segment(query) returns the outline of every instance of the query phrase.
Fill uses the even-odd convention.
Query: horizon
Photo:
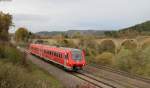
[[[17,28],[21,27],[25,27],[31,31],[32,32],[47,31],[51,32],[52,31],[57,31],[78,30],[118,30],[124,28],[125,28],[139,24],[143,22],[148,21],[150,20],[150,13],[149,11],[150,7],[148,3],[150,3],[150,1],[148,0],[136,1],[138,0],[115,0],[111,1],[107,0],[75,0],[77,1],[69,0],[60,0],[62,1],[56,0],[44,0],[46,1],[38,0],[13,0],[7,1],[3,0],[5,1],[0,1],[0,11],[2,11],[6,13],[9,13],[13,15],[13,21],[15,25],[16,26],[11,28],[10,32],[14,32]]]

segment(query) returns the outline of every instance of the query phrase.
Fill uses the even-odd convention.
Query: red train
[[[84,67],[86,63],[85,60],[85,52],[81,50],[72,48],[57,47],[45,45],[39,44],[30,44],[29,49],[30,53],[38,56],[47,60],[51,61],[64,67],[66,68],[64,69],[71,70],[77,70],[82,69],[83,65]]]

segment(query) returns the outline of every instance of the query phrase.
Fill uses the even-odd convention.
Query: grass
[[[51,86],[47,88],[63,88],[62,83],[61,85],[60,81],[58,81],[55,77],[51,76],[48,72],[38,67],[34,64],[31,63],[33,62],[28,62],[29,65],[31,65],[27,68],[31,69],[32,68],[31,74],[32,73],[34,76],[35,74],[38,78],[42,78],[44,80],[48,80],[51,85]]]
[[[11,63],[7,62],[0,61],[0,67],[1,65],[0,70],[1,70],[0,75],[0,88],[63,88],[59,81],[57,80],[53,77],[48,74],[40,69],[34,66],[32,68],[34,67],[35,68],[29,71],[28,69],[27,69],[19,65],[15,65]],[[32,66],[31,64],[30,67]]]

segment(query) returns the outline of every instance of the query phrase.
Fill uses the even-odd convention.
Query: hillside
[[[92,34],[93,35],[104,35],[104,32],[106,31],[102,30],[70,30],[66,31],[50,31],[52,32],[44,31],[38,32],[35,34],[40,35],[52,36],[60,34],[67,34],[65,35],[71,36],[78,32],[81,34],[88,35]]]
[[[140,24],[138,24],[134,26],[130,27],[120,30],[121,31],[125,32],[126,31],[131,31],[129,32],[136,31],[140,33],[145,32],[150,32],[150,21],[145,21],[147,22],[144,22]]]

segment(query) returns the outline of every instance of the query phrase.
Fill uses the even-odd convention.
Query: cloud
[[[14,15],[14,22],[18,28],[20,26],[25,26],[29,28],[34,32],[42,30],[47,30],[51,31],[56,30],[80,29],[96,29],[100,30],[109,29],[118,29],[130,26],[150,19],[150,4],[149,6],[150,0],[14,0],[11,2],[0,2],[0,10],[7,12],[8,12]]]

